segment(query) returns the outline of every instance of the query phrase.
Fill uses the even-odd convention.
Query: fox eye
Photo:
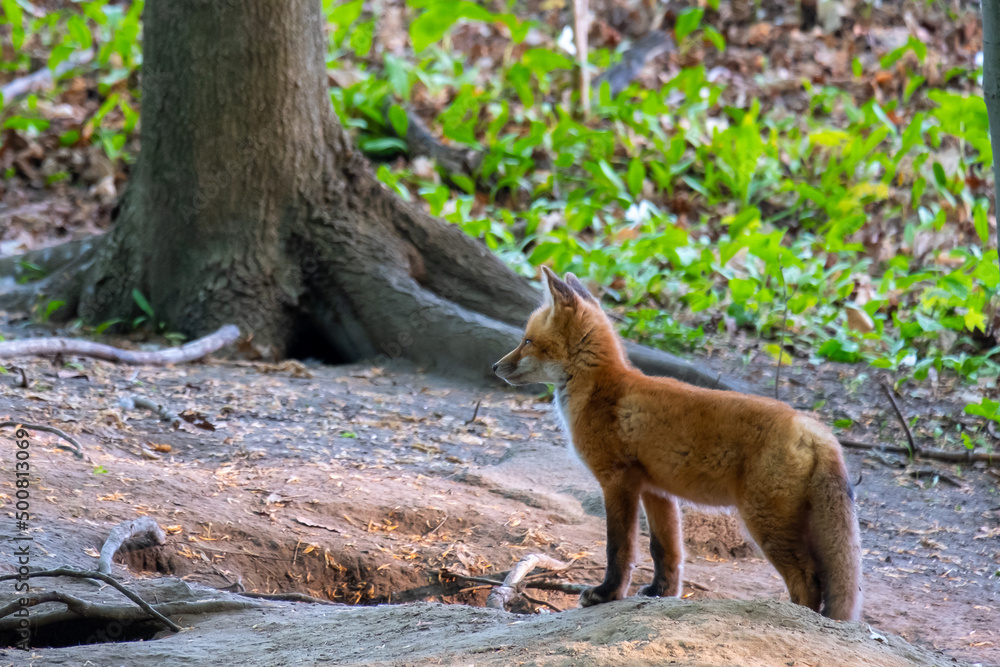
[[[524,345],[527,345],[532,343],[532,340],[530,339],[525,338],[523,342]]]

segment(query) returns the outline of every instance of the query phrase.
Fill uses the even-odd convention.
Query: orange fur
[[[778,401],[740,393],[703,389],[671,379],[645,376],[629,364],[620,340],[600,306],[571,273],[564,282],[546,269],[549,302],[530,316],[522,343],[493,367],[498,375],[512,384],[546,382],[556,385],[556,402],[575,449],[602,487],[607,514],[608,566],[604,582],[584,592],[580,599],[584,606],[622,598],[629,588],[634,558],[640,500],[649,520],[654,571],[653,582],[641,591],[647,595],[678,595],[681,589],[682,543],[678,498],[705,505],[736,506],[752,537],[786,582],[792,600],[836,619],[857,620],[861,606],[860,544],[851,488],[839,443],[826,426]]]

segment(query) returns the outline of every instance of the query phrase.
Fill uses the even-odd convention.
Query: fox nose
[[[499,365],[499,362],[497,362],[493,364],[492,369],[495,373],[496,372]]]

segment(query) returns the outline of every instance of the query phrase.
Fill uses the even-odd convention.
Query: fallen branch
[[[241,333],[236,325],[225,325],[213,333],[179,347],[151,352],[124,350],[107,345],[79,339],[55,338],[37,338],[13,341],[0,342],[0,359],[37,355],[69,354],[96,358],[126,364],[161,366],[171,364],[188,362],[200,359],[236,341]]]
[[[286,593],[274,594],[250,592],[238,592],[237,594],[244,597],[269,600],[270,601],[288,601],[337,606],[347,606],[343,603],[340,603],[329,600],[314,597],[309,595],[298,593]]]
[[[97,571],[75,570],[64,567],[51,570],[36,571],[25,574],[10,574],[0,576],[0,582],[14,579],[46,577],[64,577],[98,580],[110,585],[141,608],[148,615],[156,619],[175,632],[179,632],[181,627],[156,610],[135,593],[128,589],[109,575]]]
[[[608,82],[611,99],[616,97],[635,80],[646,64],[655,57],[672,49],[674,45],[673,38],[661,29],[653,29],[648,32],[623,53],[620,61],[603,72],[593,80],[592,87],[598,92],[603,82]]]
[[[938,450],[920,449],[919,458],[929,459],[949,462],[968,463],[983,462],[990,466],[1000,467],[1000,458],[992,453],[975,453],[971,451],[963,452],[949,452]],[[911,452],[908,448],[895,446],[883,446],[840,438],[839,442],[843,447],[885,453],[901,454],[912,456]]]
[[[55,434],[70,443],[73,447],[57,443],[55,447],[72,453],[78,458],[83,459],[85,458],[82,445],[75,439],[56,427],[15,421],[5,421],[0,423],[0,428],[10,427],[21,428],[51,433]]]
[[[164,405],[139,396],[127,396],[119,399],[119,405],[125,409],[143,409],[148,410],[154,413],[163,421],[170,422],[174,428],[178,427],[181,421],[181,417]]]
[[[523,578],[538,566],[544,567],[556,571],[565,569],[570,565],[543,554],[529,554],[521,559],[504,579],[500,586],[496,587],[489,595],[486,602],[487,607],[504,610],[511,603],[520,597],[520,585]]]
[[[903,428],[913,456],[919,455],[920,453],[908,424],[901,411],[893,395],[892,389],[887,385],[883,383],[882,389],[889,400],[896,415]]]
[[[31,624],[33,628],[84,618],[120,622],[150,620],[150,615],[143,610],[130,606],[112,605],[89,602],[68,594],[54,591],[30,596],[26,599],[29,607],[49,602],[60,602],[67,605],[66,610],[31,615]],[[249,601],[231,600],[202,600],[161,603],[150,607],[156,620],[170,616],[193,615],[260,608],[260,605]],[[20,598],[0,607],[0,632],[13,630],[18,628],[21,618],[3,618],[21,609]],[[179,632],[181,628],[167,619],[172,630]]]
[[[112,558],[126,541],[142,535],[150,535],[156,545],[164,545],[167,537],[161,527],[151,518],[146,515],[133,520],[120,523],[112,529],[102,548],[98,564],[98,572],[103,574],[110,575],[112,570]]]
[[[51,87],[54,81],[74,68],[87,64],[94,58],[94,52],[91,48],[71,55],[66,61],[61,62],[53,70],[46,67],[12,81],[0,87],[0,94],[5,105],[26,94],[45,90]]]
[[[407,145],[408,152],[412,157],[421,156],[434,160],[447,174],[457,174],[475,178],[484,158],[482,151],[468,147],[446,145],[434,136],[420,117],[412,109],[407,109],[408,124],[405,137],[401,137]],[[611,98],[616,97],[638,76],[645,64],[655,57],[673,48],[674,44],[672,37],[661,29],[652,29],[622,54],[621,61],[591,80],[587,68],[580,67],[581,81],[590,80],[586,90],[598,93],[603,83],[608,82]],[[589,96],[581,89],[581,104],[589,108]],[[387,127],[394,127],[388,117],[388,111],[391,105],[386,104],[384,111]],[[493,183],[479,183],[480,187],[489,190],[493,188]],[[580,19],[586,18],[581,14]]]

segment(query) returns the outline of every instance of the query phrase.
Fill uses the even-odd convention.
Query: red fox
[[[575,450],[602,486],[607,518],[607,567],[604,582],[583,592],[580,600],[583,607],[623,598],[630,587],[641,498],[651,533],[650,550],[654,565],[653,581],[639,592],[649,596],[677,596],[681,593],[683,549],[678,498],[711,506],[735,506],[754,540],[784,579],[792,601],[839,620],[858,620],[861,610],[861,551],[852,489],[839,443],[827,427],[779,401],[735,392],[704,389],[672,379],[646,376],[629,364],[622,343],[599,304],[572,273],[562,280],[545,267],[547,302],[530,316],[521,344],[492,367],[496,375],[513,385],[548,383],[555,385],[555,403]]]

